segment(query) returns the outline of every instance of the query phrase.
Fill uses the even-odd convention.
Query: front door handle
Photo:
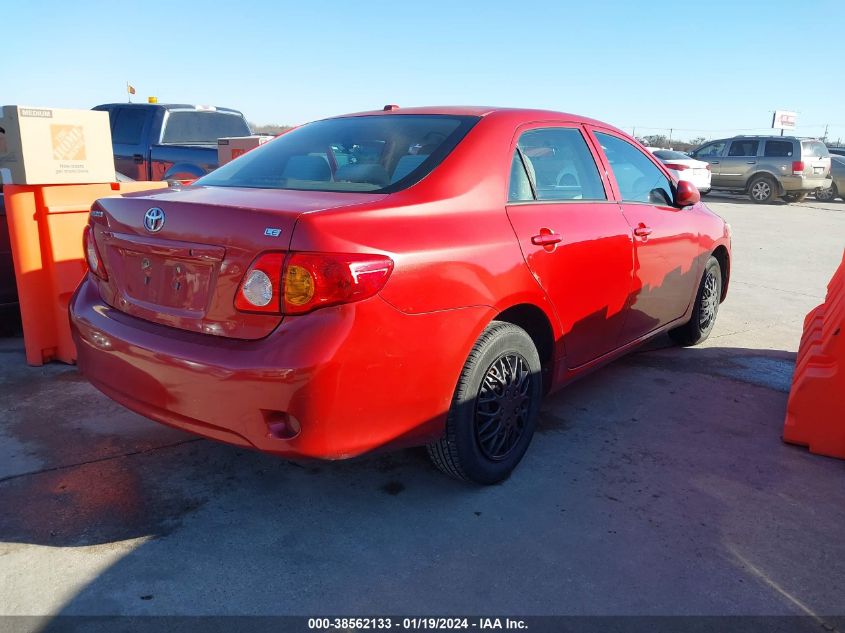
[[[747,161],[747,164],[756,164],[756,161]]]
[[[134,154],[133,156],[133,160],[136,164],[140,164],[144,162],[144,158],[142,154]]]
[[[715,165],[721,163],[718,161],[710,161],[711,166],[712,165]]]
[[[646,237],[650,235],[653,231],[653,229],[644,225],[640,225],[634,229],[634,235],[638,237]]]
[[[554,245],[562,241],[562,236],[559,234],[549,229],[544,228],[540,229],[540,234],[531,237],[532,244],[542,246],[548,249],[553,248]]]

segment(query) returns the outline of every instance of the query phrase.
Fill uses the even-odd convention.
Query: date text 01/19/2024
[[[483,617],[475,618],[411,617],[400,618],[384,617],[352,617],[348,618],[308,618],[308,629],[313,630],[446,630],[522,630],[527,628],[525,621],[520,619],[506,618],[487,618]]]

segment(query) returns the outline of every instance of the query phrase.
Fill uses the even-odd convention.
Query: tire
[[[840,195],[836,187],[835,183],[832,183],[830,188],[817,190],[814,195],[816,200],[824,202],[833,201]]]
[[[721,266],[716,258],[712,256],[708,259],[696,296],[695,303],[690,320],[684,325],[669,331],[670,336],[678,345],[689,346],[699,344],[708,338],[714,326],[721,298],[722,284]]]
[[[786,202],[791,203],[802,202],[807,198],[808,193],[804,192],[805,193],[793,193],[784,195],[783,198]]]
[[[760,204],[766,204],[770,203],[774,200],[777,187],[773,179],[768,176],[756,176],[750,182],[748,186],[748,195],[753,202]]]
[[[530,443],[536,426],[542,394],[541,364],[537,350],[531,338],[522,328],[506,322],[494,321],[479,336],[460,375],[447,418],[444,436],[427,446],[429,457],[441,471],[455,478],[487,485],[498,483],[507,478],[523,457]]]

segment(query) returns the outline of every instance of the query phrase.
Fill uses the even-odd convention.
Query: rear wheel
[[[711,256],[708,260],[700,283],[690,321],[684,325],[674,329],[669,332],[670,337],[677,343],[684,346],[695,345],[704,341],[710,334],[714,326],[721,298],[722,286],[721,266],[716,258]]]
[[[823,202],[832,201],[839,197],[839,193],[836,187],[835,183],[832,183],[830,188],[816,190],[814,195],[816,199]]]
[[[783,199],[789,203],[801,202],[805,200],[808,194],[806,192],[802,193],[792,193],[784,195]]]
[[[756,176],[749,184],[748,190],[749,196],[754,203],[770,203],[775,197],[776,186],[772,178],[765,176]]]
[[[444,436],[428,446],[428,453],[435,465],[447,475],[481,484],[494,484],[506,479],[525,454],[535,429],[542,393],[541,366],[536,346],[524,330],[510,323],[494,321],[484,331],[476,342],[461,373],[448,415]]]

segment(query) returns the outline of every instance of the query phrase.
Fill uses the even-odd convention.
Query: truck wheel
[[[765,204],[772,202],[775,197],[776,186],[772,178],[768,176],[756,176],[750,182],[748,188],[749,197],[754,203]]]
[[[840,195],[836,187],[835,182],[829,188],[816,190],[814,195],[817,200],[823,202],[832,201]]]
[[[494,484],[506,479],[523,457],[531,441],[537,421],[542,393],[541,363],[534,342],[523,329],[510,323],[493,321],[479,337],[470,353],[459,379],[447,418],[445,435],[428,446],[429,457],[441,471],[453,477],[485,485]]]
[[[711,256],[708,260],[700,283],[690,321],[684,325],[669,331],[669,336],[678,344],[684,346],[691,346],[703,342],[710,334],[714,326],[721,298],[722,286],[721,266],[716,258]]]

